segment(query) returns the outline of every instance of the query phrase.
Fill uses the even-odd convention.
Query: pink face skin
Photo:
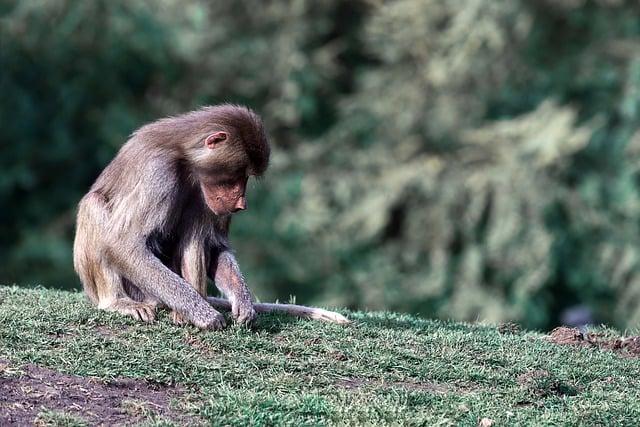
[[[247,205],[245,196],[246,190],[246,186],[248,178],[244,177],[226,182],[213,184],[207,184],[201,183],[200,185],[204,196],[205,202],[214,214],[219,216],[231,214],[246,209]]]
[[[216,216],[228,215],[246,209],[246,200],[245,195],[248,176],[235,176],[227,177],[215,177],[223,179],[211,181],[205,183],[201,181],[200,185],[207,205]],[[223,145],[228,143],[228,133],[223,131],[219,131],[211,134],[205,139],[204,144],[209,150],[215,150]]]

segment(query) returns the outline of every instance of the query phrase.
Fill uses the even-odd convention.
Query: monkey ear
[[[205,140],[205,145],[209,148],[213,148],[219,144],[221,142],[225,141],[227,138],[227,133],[222,131],[220,131],[212,134],[208,136]]]

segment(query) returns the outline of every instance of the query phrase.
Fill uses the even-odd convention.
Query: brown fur
[[[257,311],[281,310],[302,317],[323,318],[306,307],[297,311],[286,305],[255,305],[227,240],[231,212],[243,209],[246,177],[262,174],[267,168],[270,150],[261,119],[248,108],[226,104],[207,107],[178,116],[162,119],[144,126],[135,132],[112,161],[105,169],[79,204],[74,252],[74,265],[89,299],[100,308],[119,312],[147,322],[154,321],[157,307],[169,307],[175,323],[190,323],[204,329],[219,329],[225,325],[224,317],[208,303],[230,310],[238,323],[249,324],[254,320]],[[207,277],[211,278],[228,299],[226,306],[216,299],[206,300]],[[222,136],[209,144],[212,136]]]

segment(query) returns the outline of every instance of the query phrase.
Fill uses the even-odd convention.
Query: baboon
[[[254,321],[257,312],[282,311],[298,316],[340,323],[349,322],[346,318],[335,312],[290,304],[258,304],[254,302],[233,254],[228,238],[231,214],[246,209],[246,187],[249,177],[262,175],[268,166],[270,147],[260,117],[250,109],[236,105],[225,104],[205,107],[179,116],[165,118],[146,125],[135,131],[79,203],[74,250],[74,265],[89,299],[101,309],[119,312],[145,322],[154,321],[157,308],[168,308],[175,324],[192,324],[203,329],[219,329],[225,327],[225,319],[214,307],[229,310],[237,323],[248,325]],[[212,280],[227,299],[207,297],[207,278]]]

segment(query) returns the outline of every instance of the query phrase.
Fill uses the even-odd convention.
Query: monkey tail
[[[350,323],[350,320],[338,313],[318,308],[292,304],[264,303],[254,303],[254,308],[257,313],[282,312],[294,316],[327,322],[331,323],[346,324]],[[215,308],[227,311],[231,311],[231,304],[227,299],[212,297],[207,297],[207,301]]]

